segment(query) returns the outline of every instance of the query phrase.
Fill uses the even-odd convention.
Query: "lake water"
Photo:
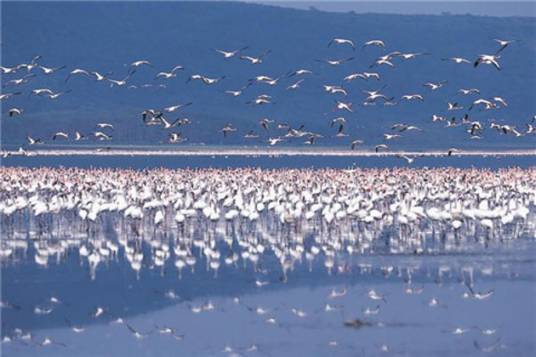
[[[12,156],[2,159],[2,165],[7,166],[39,167],[43,166],[56,167],[60,166],[85,168],[96,167],[115,167],[141,169],[162,167],[173,168],[201,168],[205,167],[224,168],[242,167],[279,168],[342,168],[361,167],[365,168],[384,167],[446,167],[450,166],[462,168],[481,167],[495,169],[503,167],[532,167],[536,165],[536,156],[532,155],[500,156],[495,155],[469,156],[416,157],[414,162],[409,166],[403,159],[393,156],[362,156],[358,157],[348,156],[310,155],[286,155],[280,156],[256,155],[200,155],[190,156],[180,155],[176,156],[168,155],[110,155],[100,156],[88,155],[62,156]]]

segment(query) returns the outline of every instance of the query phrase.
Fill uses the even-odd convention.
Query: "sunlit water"
[[[532,205],[527,220],[512,224],[492,236],[477,227],[455,236],[452,231],[434,233],[432,223],[421,223],[425,233],[417,252],[412,245],[392,248],[401,233],[396,230],[376,237],[373,244],[365,249],[347,251],[348,239],[342,239],[341,230],[323,229],[296,232],[291,229],[260,233],[242,225],[222,223],[208,227],[200,221],[192,221],[185,228],[153,229],[145,226],[141,240],[128,227],[122,230],[117,215],[110,214],[101,219],[98,226],[87,230],[81,221],[66,215],[50,230],[40,231],[24,219],[3,220],[2,248],[12,247],[10,254],[2,257],[2,354],[6,356],[111,356],[124,355],[157,356],[181,355],[188,356],[291,356],[362,355],[445,356],[478,355],[530,356],[536,352],[536,255],[534,209]],[[111,158],[97,161],[88,157],[86,161],[67,159],[8,158],[3,164],[38,166],[119,166],[124,167],[163,166],[222,166],[221,161],[209,157],[188,161],[132,161]],[[351,167],[346,158],[341,161],[299,161],[302,167]],[[485,167],[534,166],[534,161],[507,160],[508,166],[502,161],[481,161]],[[289,262],[281,262],[275,251],[285,240],[296,257]],[[253,161],[252,166],[282,167],[291,166],[296,162],[265,158],[263,162]],[[342,242],[340,249],[310,254],[319,242]],[[259,236],[264,249],[244,256],[244,242],[250,243]],[[92,262],[84,248],[101,249],[99,263]],[[242,166],[249,161],[243,158],[230,159],[230,166]],[[357,318],[365,325],[356,328],[344,324]],[[135,252],[125,250],[124,241],[135,242]],[[196,260],[177,264],[183,253]],[[298,236],[305,251],[300,253],[294,242]],[[126,324],[142,333],[137,338]],[[159,252],[166,251],[170,254],[159,260]],[[40,258],[44,248],[48,251],[46,260]],[[403,166],[394,159],[392,166]],[[76,333],[71,326],[84,329]],[[104,310],[95,317],[98,308]],[[46,346],[46,338],[53,342]]]

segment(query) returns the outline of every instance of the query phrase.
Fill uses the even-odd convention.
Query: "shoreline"
[[[4,158],[11,156],[41,156],[45,157],[58,156],[250,156],[255,157],[266,156],[270,157],[289,156],[312,156],[335,157],[395,157],[400,156],[423,157],[473,156],[536,156],[536,150],[460,150],[449,155],[447,150],[442,151],[438,150],[422,151],[409,150],[376,152],[371,150],[357,150],[325,148],[312,149],[280,148],[237,148],[197,147],[193,148],[167,149],[163,148],[157,150],[153,149],[99,148],[25,150],[21,151],[15,150],[3,150],[2,154]]]

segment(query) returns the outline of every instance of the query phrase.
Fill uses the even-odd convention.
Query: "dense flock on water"
[[[324,169],[320,170],[300,169],[263,170],[259,169],[158,169],[138,171],[126,169],[0,168],[1,260],[14,263],[27,252],[29,244],[35,249],[35,262],[43,266],[59,260],[71,250],[78,249],[80,256],[87,260],[93,277],[99,264],[115,257],[122,251],[135,272],[148,265],[162,268],[170,258],[180,273],[186,267],[194,267],[201,257],[216,274],[221,264],[234,265],[239,261],[256,266],[266,253],[276,254],[284,273],[305,258],[310,264],[320,256],[329,272],[336,267],[338,256],[348,254],[432,254],[466,249],[475,243],[480,247],[521,238],[535,238],[536,170],[513,168],[496,170],[478,169]],[[144,245],[150,245],[151,257],[144,256]]]

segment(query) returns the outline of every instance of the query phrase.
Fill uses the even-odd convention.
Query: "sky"
[[[308,9],[311,7],[324,11],[343,12],[355,11],[357,13],[365,13],[369,12],[382,13],[405,14],[440,14],[443,12],[449,12],[453,14],[467,14],[487,16],[525,16],[536,17],[536,1],[486,1],[482,0],[476,1],[391,1],[380,0],[376,1],[309,1],[305,0],[289,1],[282,0],[278,1],[249,0],[246,2],[252,2],[286,7],[302,9]]]

